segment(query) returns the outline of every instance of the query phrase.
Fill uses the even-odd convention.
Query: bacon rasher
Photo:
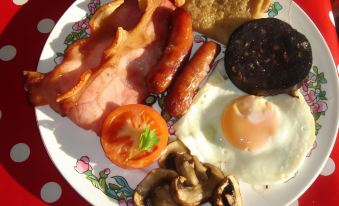
[[[108,113],[118,106],[126,104],[139,103],[145,98],[148,93],[145,83],[145,76],[158,61],[162,55],[168,36],[170,15],[174,8],[173,4],[167,0],[125,0],[127,1],[117,0],[103,6],[96,12],[90,21],[91,37],[78,41],[71,45],[66,52],[63,62],[52,71],[46,74],[35,72],[25,72],[26,84],[33,105],[42,105],[49,104],[54,110],[62,115],[67,115],[71,120],[84,129],[92,130],[99,134],[104,120]]]

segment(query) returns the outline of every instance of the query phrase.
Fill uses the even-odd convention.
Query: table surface
[[[61,175],[51,161],[45,149],[37,128],[33,107],[21,99],[26,96],[23,87],[22,71],[31,68],[36,68],[42,49],[47,38],[54,25],[74,0],[0,0],[0,92],[1,96],[0,105],[0,129],[1,133],[0,156],[0,189],[1,205],[32,205],[36,206],[49,204],[54,205],[89,205],[89,203],[76,192],[72,188]],[[296,201],[291,205],[300,205],[304,206],[313,205],[338,205],[337,200],[339,193],[339,173],[335,170],[335,166],[339,161],[339,147],[337,143],[321,174],[307,191]],[[337,66],[339,62],[339,54],[338,41],[332,16],[330,0],[295,0],[312,19],[324,37],[330,49]],[[15,115],[8,115],[5,111],[15,111]],[[17,107],[16,102],[20,102],[23,106]]]

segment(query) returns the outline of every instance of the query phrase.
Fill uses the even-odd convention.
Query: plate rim
[[[320,165],[319,169],[317,171],[310,180],[303,188],[288,204],[289,205],[292,203],[304,194],[311,186],[319,176],[325,165],[331,154],[333,150],[339,134],[338,135],[339,123],[339,119],[337,118],[335,127],[337,131],[332,131],[333,133],[331,136],[331,142],[332,143],[328,144],[329,148],[326,152],[322,159],[324,160],[318,165]],[[336,98],[336,102],[339,103],[339,79],[334,59],[330,49],[323,35],[318,28],[314,22],[308,14],[294,1],[292,1],[292,5],[293,3],[299,11],[300,12],[306,17],[315,29],[317,33],[317,35],[319,35],[322,42],[325,46],[327,55],[329,55],[331,60],[330,63],[333,67],[327,70],[331,73],[330,75],[338,76],[336,77],[334,81],[336,85],[335,89],[337,94]],[[335,108],[337,115],[338,118],[339,116],[339,106],[338,104],[334,104],[332,105],[336,105]]]

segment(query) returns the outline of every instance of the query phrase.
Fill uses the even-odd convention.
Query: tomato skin
[[[161,153],[167,145],[169,135],[167,125],[165,121],[157,111],[150,107],[142,104],[131,104],[118,107],[109,114],[105,120],[102,131],[100,141],[106,156],[115,164],[120,167],[130,169],[144,168],[148,166],[158,159]],[[144,151],[140,153],[132,158],[130,158],[133,151],[137,151],[140,135],[143,131],[145,125],[148,125],[151,130],[155,130],[157,135],[159,138],[159,142],[154,146],[150,152]]]

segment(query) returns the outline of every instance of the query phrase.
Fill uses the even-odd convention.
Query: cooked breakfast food
[[[220,182],[215,192],[214,191],[214,196],[213,201],[214,199],[213,205],[216,206],[241,206],[242,204],[241,196],[239,186],[236,179],[232,176],[227,176]]]
[[[225,53],[225,65],[226,71],[231,81],[240,89],[250,94],[259,95],[273,95],[283,93],[293,94],[301,86],[301,82],[306,78],[310,71],[312,64],[312,53],[311,46],[307,38],[284,21],[274,18],[263,18],[246,23],[240,27],[232,34]]]
[[[84,40],[67,50],[64,61],[48,74],[33,72],[26,73],[28,91],[34,105],[48,104],[59,113],[68,117],[80,127],[100,133],[104,120],[109,112],[121,105],[141,103],[148,94],[145,78],[152,67],[156,65],[161,56],[167,40],[169,32],[168,25],[171,13],[174,9],[174,5],[168,0],[146,0],[138,2],[137,0],[128,0],[124,1],[115,1],[102,8],[102,13],[97,14],[101,18],[91,20],[92,25],[102,25],[99,30],[96,26],[91,27],[93,34],[89,39],[95,39],[98,34],[101,41]],[[138,3],[146,5],[145,10],[141,10]],[[102,26],[112,24],[111,29]],[[118,25],[114,24],[116,20]]]
[[[204,86],[199,90],[186,114],[174,125],[177,137],[189,148],[192,154],[197,156],[200,161],[210,163],[220,168],[226,175],[231,174],[247,183],[260,185],[281,183],[292,177],[300,167],[315,140],[315,123],[309,107],[300,92],[296,92],[297,98],[285,94],[281,94],[273,96],[261,97],[247,94],[236,87],[227,76],[222,61],[217,66]]]
[[[169,193],[169,184],[172,179],[179,176],[176,172],[172,170],[157,168],[148,173],[148,174],[138,185],[135,189],[133,195],[133,201],[135,206],[143,206],[168,204],[169,205],[176,205],[176,204]],[[165,197],[160,200],[159,196]]]
[[[221,0],[217,1],[213,0],[186,0],[183,7],[189,11],[192,17],[193,25],[194,30],[214,39],[226,44],[230,35],[236,28],[244,23],[254,19],[263,17],[264,12],[267,10],[271,0]]]
[[[160,168],[164,168],[171,169],[175,170],[174,159],[176,154],[190,153],[189,149],[180,141],[174,141],[167,145],[166,149],[163,151],[158,161],[159,165]]]
[[[138,185],[135,190],[133,196],[134,206],[153,205],[157,206],[164,205],[173,206],[184,205],[196,206],[206,202],[213,202],[216,206],[223,205],[241,206],[242,202],[238,182],[233,176],[225,176],[219,168],[209,164],[201,163],[196,156],[192,156],[187,148],[179,141],[174,141],[168,145],[161,157],[162,164],[160,164],[160,168],[152,170]]]
[[[155,93],[161,93],[165,92],[170,85],[175,76],[186,61],[189,57],[190,53],[193,43],[193,38],[192,23],[191,18],[188,12],[181,8],[177,8],[172,15],[172,20],[171,33],[166,47],[164,51],[163,55],[158,64],[152,70],[148,75],[147,79],[148,87],[149,91]]]
[[[211,201],[215,206],[224,205],[240,206],[242,202],[237,178],[250,184],[274,184],[286,181],[299,169],[315,139],[315,122],[306,101],[297,89],[308,73],[312,62],[311,46],[306,37],[286,23],[276,19],[249,20],[261,17],[271,0],[227,0],[223,1],[197,0],[177,0],[173,3],[168,0],[116,0],[101,7],[90,20],[91,37],[76,42],[67,49],[63,61],[49,73],[25,72],[26,84],[31,102],[35,105],[50,105],[56,112],[68,117],[82,128],[95,131],[100,137],[101,144],[107,158],[116,165],[123,168],[144,168],[158,159],[159,168],[152,170],[136,188],[133,197],[134,205],[197,205]],[[234,29],[226,50],[224,61],[218,64],[202,88],[198,91],[200,84],[210,71],[211,65],[220,50],[220,45],[212,41],[205,42],[187,63],[193,40],[192,23],[195,30],[226,44]],[[167,145],[169,133],[166,122],[159,113],[150,107],[140,104],[151,92],[166,95],[163,103],[165,111],[179,119],[174,126],[179,140]]]
[[[166,110],[170,115],[175,116],[180,116],[184,114],[190,106],[192,102],[193,98],[196,93],[198,89],[200,84],[207,75],[211,68],[211,65],[218,54],[220,50],[220,46],[214,42],[205,42],[197,51],[192,58],[188,63],[183,69],[182,73],[178,77],[178,78],[173,86],[170,90],[164,101],[164,105]]]
[[[124,168],[143,168],[148,166],[159,158],[160,155],[167,145],[168,137],[169,136],[166,122],[165,121],[156,110],[148,106],[139,104],[131,104],[118,107],[109,114],[104,123],[103,129],[101,133],[102,134],[100,139],[102,147],[108,159],[118,166]]]
[[[25,80],[25,85],[28,91],[29,97],[32,104],[38,106],[47,104],[57,112],[62,115],[66,115],[66,113],[59,102],[56,101],[58,97],[76,86],[79,82],[79,80],[83,73],[99,66],[103,57],[104,50],[111,45],[118,27],[122,27],[128,30],[132,29],[137,23],[142,14],[142,12],[138,9],[138,5],[136,1],[130,0],[125,2],[121,0],[117,0],[102,6],[92,17],[89,23],[91,34],[89,38],[79,40],[69,46],[64,56],[63,62],[55,67],[52,71],[46,74],[30,71],[24,72]],[[115,19],[127,19],[129,9],[130,10],[135,10],[134,14],[126,21],[118,21]]]

